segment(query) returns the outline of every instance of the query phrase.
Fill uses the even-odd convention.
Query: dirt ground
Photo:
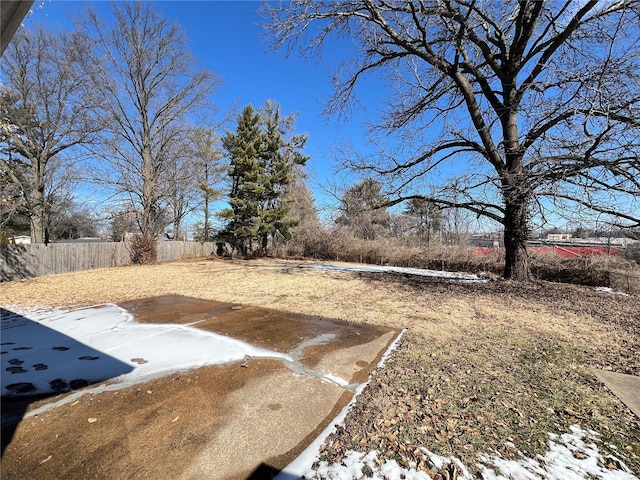
[[[117,303],[170,294],[271,308],[349,321],[408,330],[395,353],[363,393],[344,426],[324,447],[324,459],[339,460],[346,449],[380,449],[386,457],[408,462],[410,446],[423,446],[440,455],[455,455],[469,465],[483,452],[502,450],[508,441],[529,456],[546,449],[549,432],[561,433],[574,424],[600,432],[602,450],[614,446],[616,455],[640,475],[640,421],[591,374],[592,367],[640,376],[640,298],[596,292],[593,288],[545,283],[517,284],[509,282],[461,283],[391,274],[371,274],[321,270],[309,267],[314,262],[275,260],[228,261],[206,259],[157,265],[123,267],[51,276],[0,285],[1,306],[69,308],[107,303]],[[154,465],[154,456],[161,453],[148,439],[136,438],[134,428],[122,434],[121,443],[138,442],[144,447],[145,464]],[[208,370],[156,381],[172,386],[196,383],[217,372]],[[193,418],[191,440],[196,449],[201,430],[216,419]],[[159,386],[153,385],[126,393],[132,398],[149,399]],[[205,401],[201,390],[184,396],[183,415],[189,415],[189,402]],[[95,452],[101,448],[100,438],[108,433],[95,429]],[[154,478],[150,472],[133,470],[133,478]],[[91,406],[77,405],[63,408],[88,408],[85,417],[91,418]],[[436,478],[440,473],[427,465],[424,470]],[[57,435],[68,434],[62,424]],[[3,459],[3,479],[8,468]],[[42,452],[43,465],[47,462],[46,452]],[[75,440],[68,436],[70,450]]]

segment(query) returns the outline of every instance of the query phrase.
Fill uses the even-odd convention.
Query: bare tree
[[[285,189],[286,196],[292,199],[289,215],[298,223],[294,229],[294,236],[299,236],[319,230],[321,225],[313,195],[306,183],[306,175],[302,166],[294,166],[294,179]]]
[[[106,218],[108,222],[108,232],[111,238],[111,241],[116,242],[126,241],[128,236],[135,230],[137,213],[125,210],[117,209],[114,210],[110,208],[106,210],[107,216]]]
[[[95,216],[85,208],[81,207],[77,202],[70,201],[65,204],[65,208],[52,213],[50,224],[50,235],[53,240],[68,239],[74,239],[86,237],[96,237],[99,235],[97,227],[97,220]]]
[[[190,155],[188,140],[185,138],[178,142],[171,142],[163,152],[161,162],[165,166],[158,180],[158,196],[163,199],[165,214],[170,225],[162,225],[170,228],[170,232],[165,232],[166,237],[173,240],[183,240],[185,236],[182,227],[182,222],[186,216],[194,210],[197,202],[197,183],[195,179],[196,172],[193,160]]]
[[[32,243],[44,243],[48,241],[47,234],[49,218],[56,201],[66,201],[71,193],[73,173],[71,169],[74,159],[71,153],[80,145],[90,141],[96,130],[96,126],[86,113],[93,97],[84,90],[83,77],[78,67],[79,47],[73,35],[55,34],[43,28],[37,28],[31,31],[21,28],[4,54],[1,68],[4,79],[0,101],[1,116],[0,137],[3,153],[0,163],[0,171],[6,183],[8,202],[16,206],[15,212],[22,212],[29,217]]]
[[[106,161],[108,168],[100,173],[99,181],[114,188],[115,193],[127,197],[133,209],[140,211],[138,223],[144,237],[156,237],[165,227],[168,188],[161,183],[171,178],[171,172],[175,170],[177,143],[187,142],[189,119],[206,106],[209,95],[219,82],[217,77],[209,71],[195,69],[195,60],[187,53],[187,41],[178,24],[171,24],[145,2],[128,2],[114,5],[113,10],[115,21],[112,26],[105,25],[95,11],[88,9],[79,26],[88,37],[83,64],[92,81],[93,89],[103,100],[94,110],[95,118],[101,121],[104,128],[101,144],[92,152]]]
[[[356,51],[335,77],[335,95],[327,106],[327,113],[346,112],[356,99],[357,89],[370,75],[380,75],[390,86],[385,112],[372,133],[398,133],[397,146],[372,159],[353,154],[344,166],[368,177],[380,178],[393,204],[420,197],[442,208],[460,207],[503,224],[506,253],[504,277],[525,280],[530,275],[526,245],[532,218],[571,204],[620,219],[630,226],[640,224],[640,154],[640,102],[638,56],[640,41],[640,3],[636,0],[602,1],[552,1],[522,0],[518,2],[458,0],[296,0],[265,5],[266,31],[275,48],[297,49],[315,58],[331,36],[352,38]]]

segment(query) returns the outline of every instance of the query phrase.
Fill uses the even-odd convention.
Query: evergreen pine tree
[[[358,238],[366,240],[373,240],[387,234],[392,219],[384,206],[387,200],[386,196],[382,193],[382,185],[379,181],[372,179],[364,179],[345,191],[341,199],[341,214],[336,220],[337,224],[347,228]]]
[[[413,198],[408,203],[404,214],[414,219],[415,234],[420,240],[425,240],[428,245],[432,239],[432,234],[441,232],[444,223],[442,211],[436,204],[427,200],[420,198]]]
[[[293,198],[287,193],[287,188],[295,179],[295,166],[303,167],[309,158],[301,153],[307,139],[307,135],[297,135],[289,136],[294,127],[295,115],[290,115],[282,119],[280,107],[274,102],[268,100],[265,106],[260,110],[264,131],[264,146],[262,158],[265,170],[264,182],[265,190],[262,207],[260,232],[262,249],[265,253],[270,238],[275,241],[277,233],[286,240],[291,239],[291,228],[297,226],[297,221],[289,215],[291,205]]]
[[[297,222],[289,216],[290,205],[292,200],[287,194],[286,187],[295,180],[295,166],[303,166],[309,158],[301,153],[307,139],[307,135],[290,135],[294,127],[295,115],[290,115],[283,118],[279,107],[275,102],[267,101],[257,114],[251,105],[246,106],[238,120],[238,126],[235,134],[228,132],[222,142],[230,160],[229,174],[231,181],[229,200],[231,206],[219,215],[228,220],[227,231],[236,240],[236,247],[240,247],[244,255],[253,250],[253,240],[259,240],[264,254],[271,238],[273,242],[279,236],[288,240],[291,236],[291,229]]]
[[[261,155],[263,136],[260,130],[259,115],[255,113],[252,105],[247,105],[239,117],[236,133],[227,132],[221,141],[230,158],[229,176],[231,181],[231,185],[229,198],[230,208],[220,212],[220,217],[228,219],[227,232],[232,235],[235,248],[240,248],[244,255],[252,249],[252,240],[258,235],[260,202],[264,194],[263,178],[264,167],[260,159]]]

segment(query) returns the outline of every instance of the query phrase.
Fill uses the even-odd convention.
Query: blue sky
[[[212,71],[222,78],[223,84],[212,99],[224,113],[233,105],[239,110],[250,103],[259,108],[268,98],[280,103],[283,114],[298,113],[296,133],[308,133],[309,139],[305,153],[311,157],[307,165],[308,183],[314,194],[318,207],[335,204],[336,200],[322,189],[331,184],[350,185],[354,180],[335,174],[331,152],[333,146],[349,143],[358,154],[368,156],[376,153],[366,134],[366,122],[376,120],[385,100],[385,87],[381,81],[374,79],[359,82],[356,92],[361,102],[350,118],[341,122],[335,117],[325,118],[322,111],[332,92],[331,75],[339,71],[341,60],[354,58],[355,47],[347,40],[328,39],[323,45],[324,56],[318,59],[304,59],[294,52],[288,59],[283,52],[271,52],[269,44],[261,39],[260,18],[257,11],[261,4],[259,0],[226,0],[188,1],[167,0],[152,2],[155,9],[163,13],[165,17],[180,24],[191,43],[190,53],[198,59],[198,66]],[[27,27],[33,23],[45,24],[53,28],[68,29],[72,27],[72,17],[83,9],[85,1],[57,0],[35,0],[32,14],[24,22]],[[448,176],[479,167],[454,158],[443,166],[442,173]],[[102,0],[93,2],[106,19],[110,18],[111,2]],[[384,137],[385,147],[405,146],[402,138]],[[431,131],[418,139],[430,139]],[[567,220],[561,217],[558,221],[561,225]],[[412,154],[410,150],[399,154]],[[233,122],[228,128],[235,129]],[[438,133],[438,124],[433,130]],[[438,177],[428,179],[436,181]]]
[[[208,69],[223,78],[223,84],[212,99],[224,112],[235,104],[239,110],[250,103],[257,107],[263,105],[266,99],[277,100],[281,105],[283,114],[298,112],[296,132],[310,134],[305,152],[312,157],[307,166],[309,182],[319,208],[334,201],[323,192],[322,186],[335,181],[329,153],[332,145],[347,141],[366,150],[364,121],[368,114],[376,111],[380,105],[360,106],[349,121],[338,123],[337,118],[325,119],[322,114],[323,108],[332,91],[330,76],[340,64],[340,57],[349,47],[346,40],[325,49],[323,57],[318,61],[303,59],[295,53],[286,59],[284,53],[271,53],[268,43],[261,39],[260,18],[257,11],[262,2],[254,0],[210,1],[153,1],[154,8],[163,13],[165,17],[180,24],[191,43],[190,53],[197,58],[199,67]],[[71,17],[82,10],[85,2],[64,0],[35,1],[33,12],[24,22],[27,28],[31,22],[46,24],[53,28],[71,29]],[[107,13],[111,10],[110,1],[92,2]],[[229,128],[235,128],[235,121]]]

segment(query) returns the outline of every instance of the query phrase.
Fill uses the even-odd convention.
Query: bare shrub
[[[629,244],[626,250],[625,255],[627,259],[634,262],[638,265],[640,265],[640,243]]]
[[[622,273],[629,275],[640,274],[640,269],[632,262],[619,255],[607,255],[566,258],[552,252],[538,253],[530,255],[531,271],[536,279],[555,282],[579,284],[581,285],[610,287],[614,286],[612,281],[613,273]]]
[[[332,230],[321,227],[312,232],[305,232],[288,245],[284,254],[289,256],[349,262],[474,273],[502,276],[504,266],[504,249],[495,249],[480,252],[477,248],[463,245],[420,245],[391,238],[382,238],[371,240],[357,238],[347,231],[339,229]],[[533,278],[538,280],[594,286],[615,287],[614,283],[632,284],[631,278],[640,277],[640,268],[632,261],[616,255],[609,255],[567,258],[561,256],[554,252],[530,252],[530,265]]]
[[[131,257],[132,263],[143,265],[155,263],[157,259],[157,244],[156,239],[143,236],[144,235],[135,235],[131,240],[128,247]]]
[[[640,295],[640,272],[633,273],[623,272],[611,272],[610,277],[610,287],[618,291],[622,291],[634,295]]]
[[[306,229],[297,231],[293,240],[287,244],[287,248],[286,252],[287,256],[310,258],[326,260],[339,260],[340,252],[344,247],[343,237],[340,232],[332,231],[319,225],[311,229]]]
[[[286,252],[287,256],[360,263],[440,270],[472,272],[490,272],[496,274],[502,274],[504,258],[502,252],[491,255],[479,255],[474,247],[460,246],[444,246],[440,245],[428,246],[412,244],[392,238],[379,238],[372,241],[356,237],[346,230],[321,228],[313,234],[307,231],[288,244]]]

